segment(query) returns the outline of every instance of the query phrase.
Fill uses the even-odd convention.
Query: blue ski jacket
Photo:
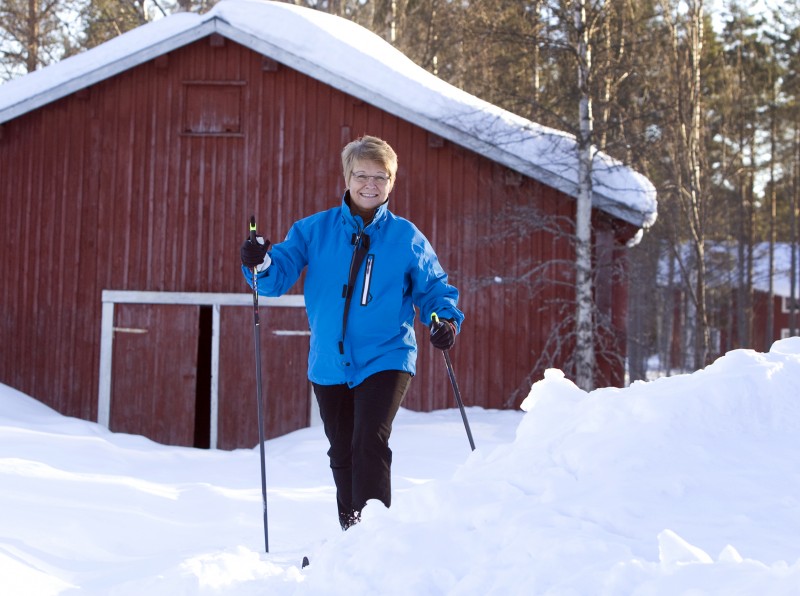
[[[268,268],[258,273],[258,293],[265,296],[281,296],[295,284],[303,270],[307,268],[304,288],[306,308],[311,334],[307,376],[312,382],[323,385],[346,384],[353,388],[374,373],[387,370],[401,370],[416,374],[417,345],[414,331],[415,305],[426,325],[434,311],[443,319],[452,319],[458,332],[465,315],[457,308],[458,290],[451,285],[430,243],[413,223],[390,212],[387,201],[379,207],[372,221],[365,228],[361,218],[352,214],[349,207],[349,196],[346,191],[341,206],[312,215],[293,224],[284,241],[272,246],[269,252],[272,262]],[[361,242],[368,248],[357,271],[345,329],[343,325],[345,298],[355,246]],[[252,288],[252,271],[243,265],[242,269],[248,283]]]

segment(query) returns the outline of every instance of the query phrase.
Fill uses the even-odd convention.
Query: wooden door
[[[304,308],[262,307],[260,309],[260,346],[265,428],[265,437],[272,438],[308,426],[310,415],[310,387],[307,377],[307,361],[309,342],[307,317]],[[258,425],[256,391],[256,374],[253,311],[251,307],[222,307],[220,313],[220,355],[218,447],[223,449],[250,448],[258,444]]]
[[[118,304],[115,310],[110,417],[110,429],[114,431],[142,435],[162,444],[195,446],[195,416],[197,397],[197,369],[200,307],[179,305]]]

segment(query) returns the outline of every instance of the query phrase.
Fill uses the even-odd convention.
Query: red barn
[[[65,414],[102,422],[113,430],[143,434],[163,443],[230,448],[256,444],[252,300],[239,271],[238,252],[251,212],[272,241],[281,240],[295,219],[338,204],[343,186],[338,155],[345,142],[366,133],[387,139],[401,159],[391,210],[414,221],[430,239],[461,295],[467,321],[452,357],[467,404],[495,408],[516,406],[546,365],[569,369],[568,355],[557,340],[573,299],[570,232],[576,197],[575,140],[478,100],[425,72],[378,37],[347,20],[286,4],[229,0],[204,15],[182,13],[151,23],[77,56],[3,85],[0,95],[0,205],[4,253],[0,278],[0,381],[33,396]],[[640,175],[598,153],[594,176],[594,216],[597,301],[610,344],[598,384],[621,384],[623,376],[626,242],[655,219],[654,187]],[[290,297],[262,307],[262,346],[268,437],[306,426],[313,412],[305,375],[308,340],[301,282]],[[417,378],[405,405],[419,411],[453,406],[444,364],[422,341]]]

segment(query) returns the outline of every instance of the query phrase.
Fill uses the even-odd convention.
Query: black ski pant
[[[391,503],[391,471],[392,453],[389,447],[389,440],[393,421],[410,385],[411,375],[404,371],[390,370],[373,374],[356,387],[351,388],[346,385],[313,385],[326,435],[330,444],[328,454],[337,492],[337,502],[340,524],[345,529],[359,520],[361,511],[368,500],[376,498],[389,507]]]

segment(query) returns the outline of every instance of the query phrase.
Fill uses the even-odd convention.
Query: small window
[[[199,135],[238,135],[242,133],[242,92],[245,82],[191,82],[185,84],[184,133]]]

